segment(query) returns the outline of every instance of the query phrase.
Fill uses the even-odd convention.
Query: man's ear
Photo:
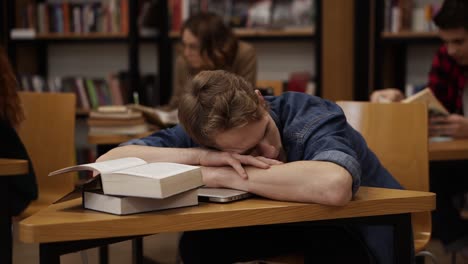
[[[259,90],[257,89],[255,89],[255,92],[259,100],[260,104],[265,105],[265,100],[263,96]]]

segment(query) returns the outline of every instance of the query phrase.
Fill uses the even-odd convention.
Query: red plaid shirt
[[[451,113],[463,114],[463,92],[467,80],[466,69],[459,65],[457,63],[453,58],[448,55],[446,46],[444,44],[438,51],[433,60],[432,66],[429,75],[429,81],[428,86],[431,88],[435,95],[447,109]]]

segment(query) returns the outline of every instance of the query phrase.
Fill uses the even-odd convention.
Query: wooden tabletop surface
[[[201,203],[197,206],[124,216],[118,216],[82,209],[81,198],[74,199],[55,204],[20,222],[19,228],[20,240],[27,243],[39,243],[89,239],[151,234],[163,232],[178,232],[182,231],[244,226],[345,218],[430,211],[435,208],[435,194],[427,192],[361,187],[356,196],[347,206],[337,207],[314,204],[283,202],[260,198],[254,198],[227,204]]]
[[[432,161],[455,160],[468,159],[468,139],[459,140],[454,140],[439,142],[429,142],[429,159]]]
[[[149,131],[141,134],[125,135],[117,135],[95,134],[97,135],[88,134],[88,142],[91,144],[106,144],[110,145],[119,144],[128,141],[132,139],[145,137],[150,135],[155,132],[153,131]]]
[[[19,175],[28,173],[29,170],[28,165],[28,161],[29,160],[0,158],[0,176]]]

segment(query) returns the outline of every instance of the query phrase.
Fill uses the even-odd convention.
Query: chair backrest
[[[336,103],[343,109],[349,124],[362,134],[371,150],[376,154],[383,165],[406,189],[421,191],[429,191],[429,176],[427,108],[424,104],[414,104],[392,103],[384,104],[364,102],[340,101]],[[428,243],[431,235],[431,217],[430,212],[412,213],[412,219],[415,249],[416,253],[424,249]]]
[[[393,103],[385,104],[362,102],[340,101],[336,103],[343,109],[349,124],[362,134],[371,150],[376,154],[381,162],[390,172],[406,189],[424,191],[429,191],[429,178],[428,169],[429,165],[428,156],[427,108],[422,104],[411,104]]]
[[[76,179],[76,174],[70,174],[57,177],[49,177],[48,173],[55,170],[75,164],[75,95],[70,93],[43,93],[21,92],[19,94],[25,114],[26,119],[19,128],[18,133],[28,152],[36,175],[38,185],[39,195],[38,200],[32,203],[23,214],[22,217],[27,216],[59,199],[64,195],[73,190]]]
[[[283,81],[281,80],[257,80],[256,85],[256,87],[261,88],[271,88],[273,91],[273,95],[277,96],[282,94],[283,92]]]

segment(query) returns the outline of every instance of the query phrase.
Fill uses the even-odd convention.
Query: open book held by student
[[[427,105],[429,113],[429,115],[441,115],[445,116],[450,115],[448,111],[433,94],[430,88],[425,88],[419,92],[402,100],[402,103],[423,103]]]
[[[61,169],[50,173],[49,176],[80,170],[91,170],[99,172],[101,175],[103,194],[155,198],[166,198],[198,187],[203,185],[201,171],[200,167],[175,163],[162,162],[148,163],[141,159],[133,157],[124,158],[74,166]]]

